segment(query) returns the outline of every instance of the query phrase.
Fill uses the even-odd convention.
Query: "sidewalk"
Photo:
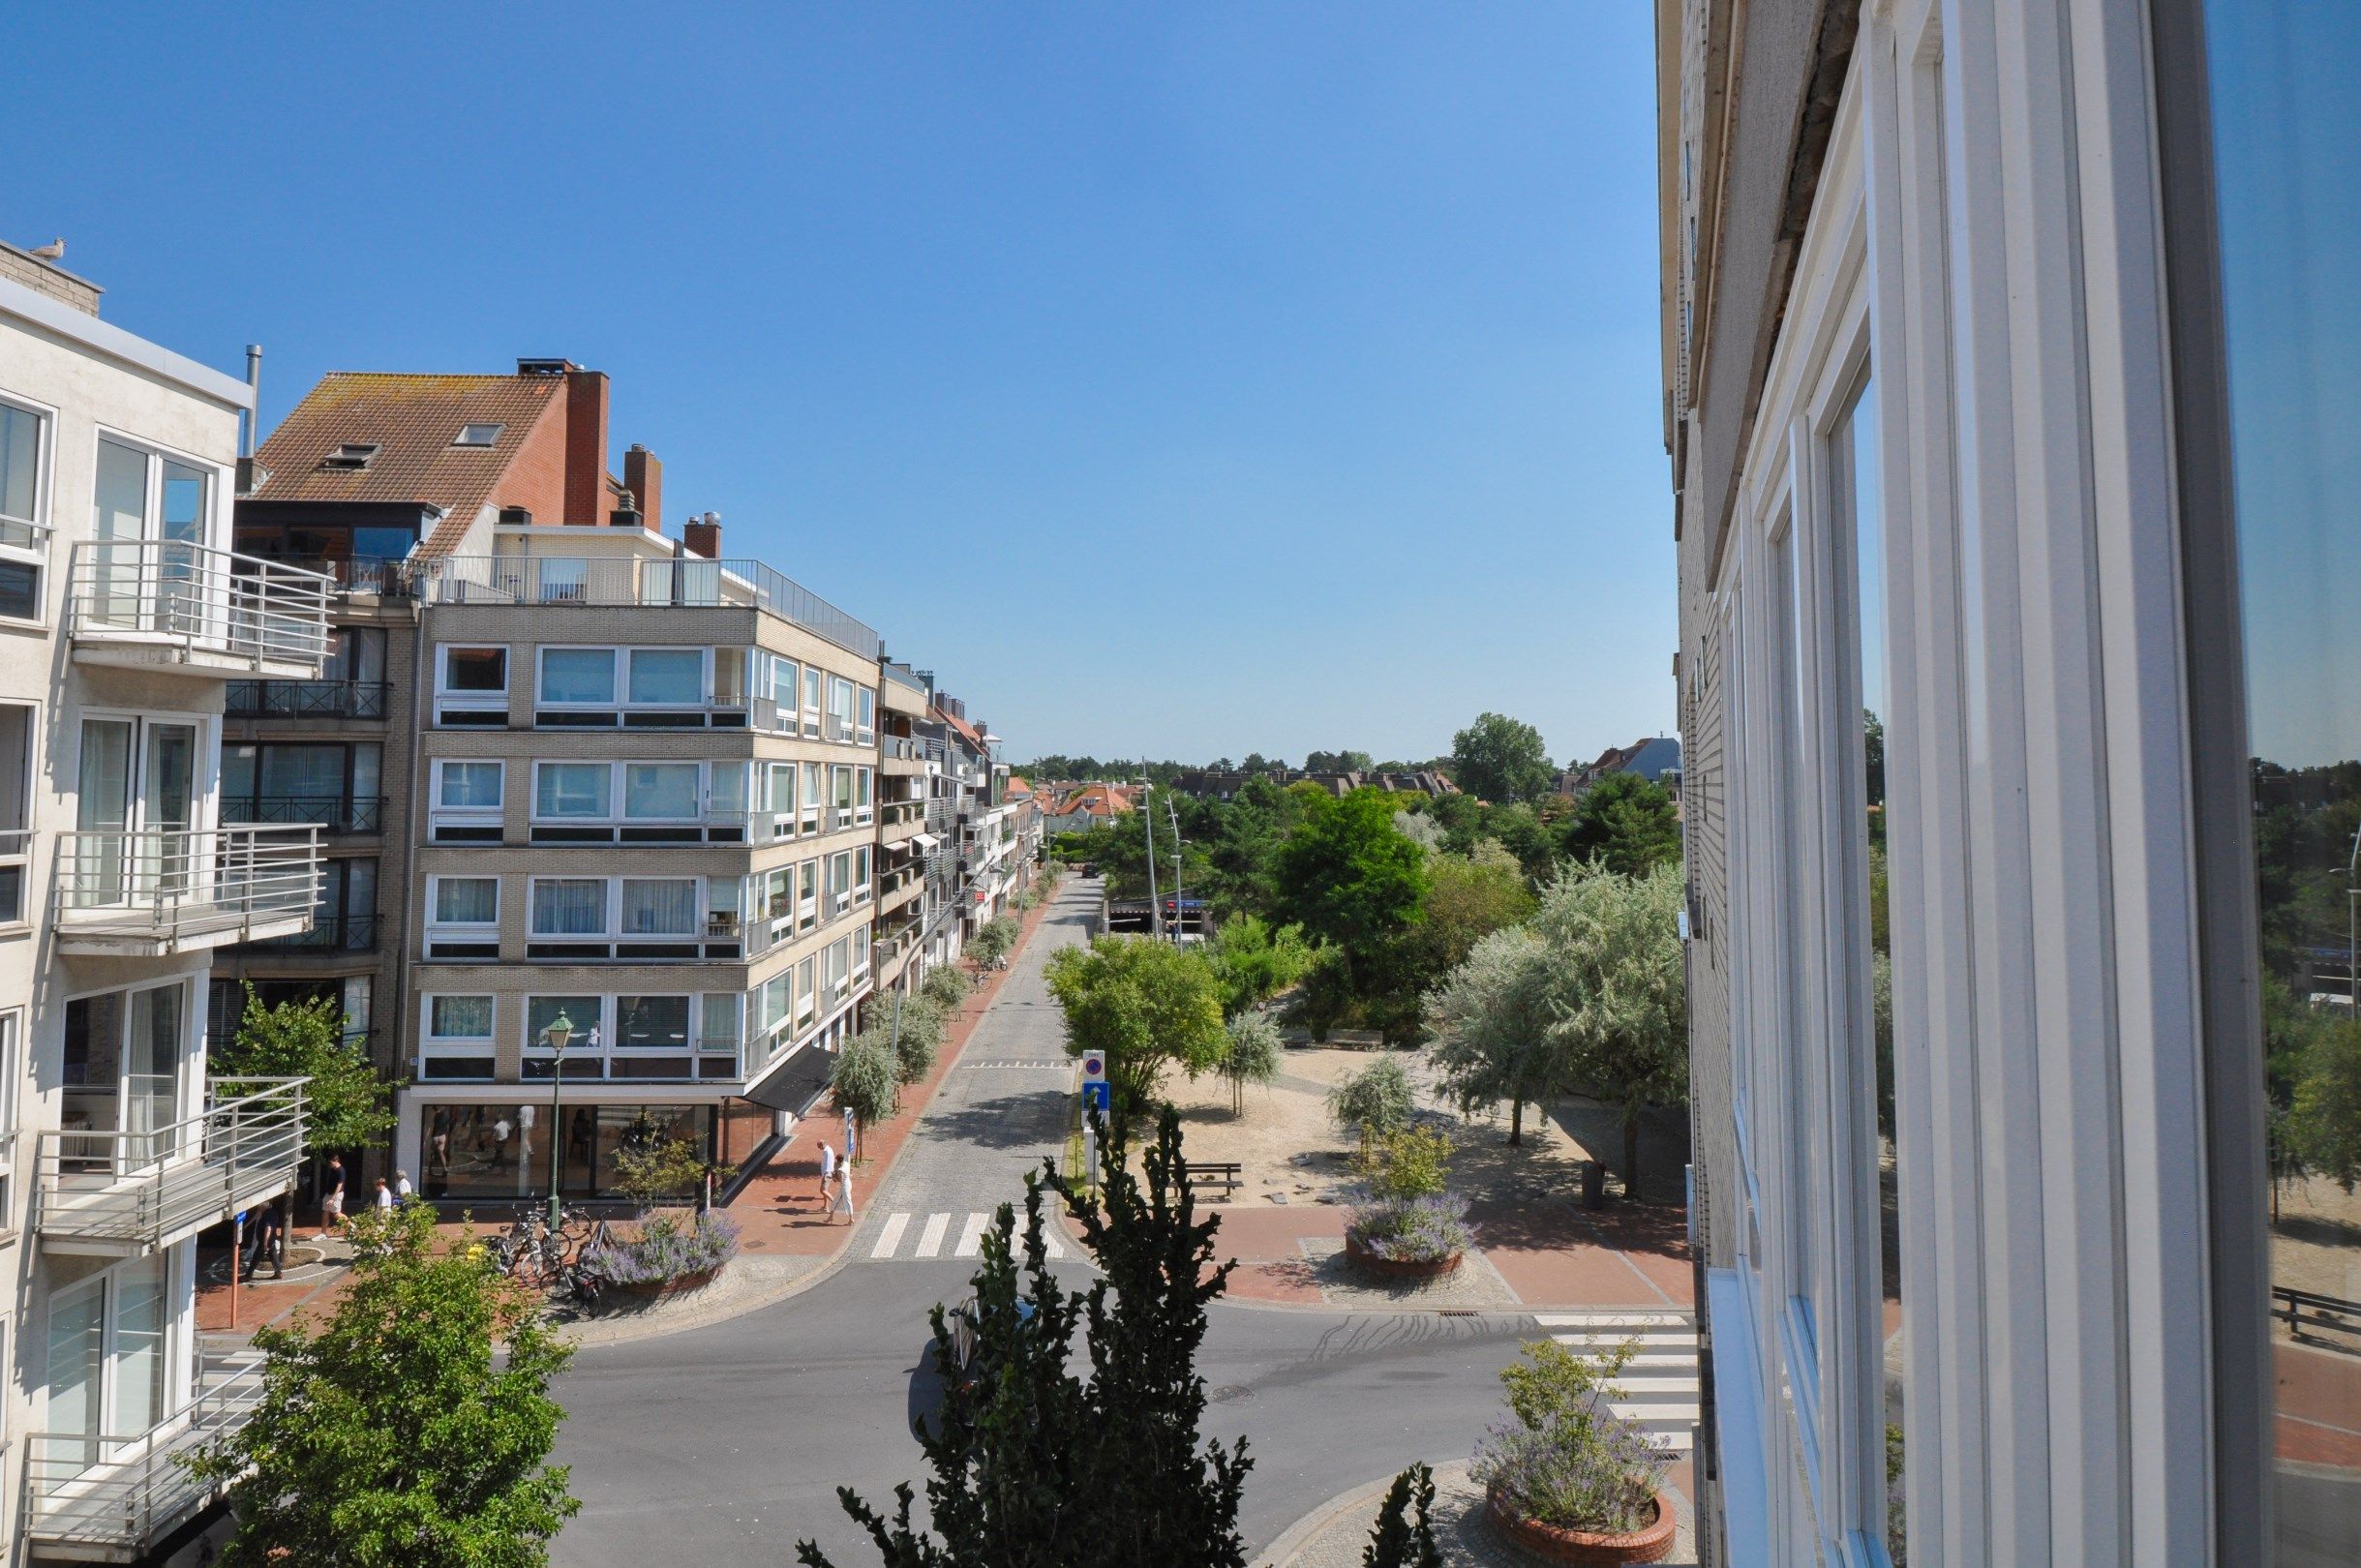
[[[1284,1533],[1270,1550],[1255,1558],[1256,1568],[1357,1568],[1391,1480],[1390,1476],[1331,1500]],[[1468,1461],[1433,1464],[1437,1492],[1431,1518],[1446,1568],[1524,1568],[1537,1560],[1500,1538],[1484,1519],[1484,1495],[1468,1475]],[[1679,1477],[1667,1485],[1666,1496],[1677,1512],[1680,1527],[1670,1553],[1659,1561],[1672,1568],[1697,1563],[1693,1509]]]
[[[562,1310],[552,1310],[561,1337],[577,1344],[614,1343],[691,1328],[741,1314],[798,1294],[832,1272],[859,1224],[828,1221],[818,1192],[818,1142],[841,1143],[841,1115],[816,1107],[746,1183],[726,1209],[741,1224],[741,1253],[712,1283],[691,1294],[578,1320]],[[239,1286],[237,1327],[231,1330],[225,1252],[201,1250],[197,1264],[197,1329],[208,1336],[248,1338],[257,1327],[328,1310],[350,1279],[348,1248],[341,1241],[316,1242],[316,1216],[293,1231],[285,1282],[258,1281]],[[948,1037],[928,1076],[904,1090],[894,1117],[869,1129],[853,1178],[857,1207],[877,1191],[985,1012],[1052,905],[1046,900],[1025,915],[1010,968],[970,976],[977,987],[950,1021]],[[467,1227],[455,1220],[437,1226],[454,1243]]]

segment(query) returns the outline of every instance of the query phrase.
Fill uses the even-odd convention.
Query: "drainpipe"
[[[254,457],[258,424],[258,392],[262,346],[249,343],[246,347],[247,371],[246,381],[255,398],[255,405],[244,411],[239,455],[243,459],[250,460]]]

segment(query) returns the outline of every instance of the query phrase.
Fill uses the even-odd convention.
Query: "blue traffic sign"
[[[1086,1081],[1081,1085],[1085,1108],[1094,1108],[1103,1113],[1109,1112],[1111,1101],[1111,1085],[1104,1079]]]

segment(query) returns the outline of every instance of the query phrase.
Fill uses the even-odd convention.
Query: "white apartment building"
[[[136,1561],[208,1502],[171,1461],[180,1447],[239,1418],[253,1382],[206,1355],[197,1325],[197,1234],[291,1187],[302,1141],[301,1083],[221,1082],[207,1075],[205,978],[216,947],[302,931],[312,919],[320,857],[316,827],[222,827],[219,806],[223,694],[231,678],[317,677],[326,645],[325,581],[227,552],[239,418],[252,406],[249,386],[100,321],[95,289],[16,251],[0,250],[0,1271],[10,1286],[0,1297],[0,1515],[9,1561]]]

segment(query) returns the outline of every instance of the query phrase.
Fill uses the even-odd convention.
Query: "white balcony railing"
[[[306,1078],[223,1078],[208,1082],[208,1107],[197,1116],[164,1125],[107,1130],[67,1129],[41,1131],[37,1158],[35,1225],[44,1242],[62,1250],[127,1253],[160,1248],[208,1225],[231,1219],[237,1211],[290,1187],[304,1147]],[[115,1103],[134,1112],[144,1102],[125,1098]]]
[[[213,946],[292,933],[309,926],[320,885],[322,829],[309,824],[141,831],[74,830],[59,833],[55,871],[55,923],[60,940]]]
[[[192,1478],[181,1457],[243,1425],[262,1397],[262,1353],[244,1350],[202,1360],[198,1393],[144,1432],[123,1434],[35,1432],[27,1437],[24,1484],[27,1502],[26,1534],[40,1554],[88,1560],[142,1561],[157,1545],[213,1499],[214,1485]]]
[[[329,641],[328,610],[336,589],[333,578],[297,567],[179,541],[83,541],[75,547],[69,586],[69,633],[77,646],[137,653],[165,652],[174,662],[257,669],[316,678],[323,665]]]

